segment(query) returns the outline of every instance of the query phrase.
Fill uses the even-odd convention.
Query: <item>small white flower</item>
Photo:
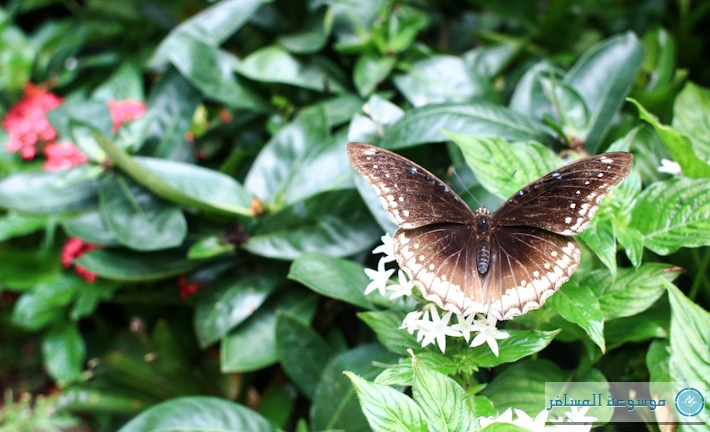
[[[661,166],[657,168],[657,172],[665,173],[673,175],[680,175],[682,172],[680,165],[677,162],[665,159],[661,159]]]
[[[375,248],[372,252],[374,254],[384,254],[385,256],[379,259],[386,263],[395,261],[394,252],[393,238],[387,233],[381,237],[382,244]]]
[[[523,411],[518,409],[514,409],[517,419],[513,420],[513,408],[508,408],[498,418],[488,417],[479,417],[478,420],[482,428],[494,423],[508,423],[520,426],[535,432],[542,432],[554,430],[554,427],[546,427],[545,425],[549,411],[545,409],[541,412],[533,420],[529,415]]]
[[[441,317],[440,318],[436,308],[431,308],[431,322],[426,322],[422,321],[420,325],[423,329],[419,330],[424,333],[422,344],[422,348],[436,341],[439,348],[444,354],[446,347],[446,336],[461,336],[460,332],[451,328],[448,324],[453,312],[448,312]]]
[[[593,426],[593,422],[597,420],[597,417],[586,416],[586,413],[590,407],[588,406],[576,407],[578,406],[571,406],[572,412],[566,412],[565,414],[569,422],[585,424],[580,426],[584,426],[584,428],[577,428],[574,430],[591,430],[591,426]],[[589,426],[588,428],[585,426]]]
[[[371,280],[367,287],[365,291],[365,295],[377,290],[384,296],[386,292],[386,286],[387,282],[391,276],[394,272],[394,269],[385,270],[384,264],[383,260],[380,260],[377,271],[370,269],[365,268],[365,272]]]
[[[469,342],[470,337],[470,333],[476,331],[473,325],[473,321],[475,317],[475,314],[471,314],[465,318],[462,316],[457,314],[458,323],[451,326],[452,329],[459,331],[466,341]]]
[[[512,423],[521,426],[536,432],[541,431],[549,430],[549,428],[546,429],[545,426],[549,412],[547,409],[543,409],[533,420],[526,412],[518,409],[514,409],[515,413],[518,418]]]
[[[505,339],[510,336],[508,332],[501,331],[496,328],[497,319],[496,319],[489,315],[487,318],[483,318],[479,320],[474,320],[471,331],[476,331],[480,332],[475,337],[469,346],[473,347],[479,346],[486,342],[497,358],[499,354],[497,339]]]
[[[406,329],[411,336],[415,331],[420,330],[420,323],[419,318],[423,315],[423,311],[415,311],[407,314],[402,323],[402,326],[398,329]]]
[[[388,289],[394,292],[390,295],[390,299],[392,299],[403,296],[411,296],[414,285],[406,276],[402,270],[398,270],[398,274],[399,284],[394,284],[389,286]]]

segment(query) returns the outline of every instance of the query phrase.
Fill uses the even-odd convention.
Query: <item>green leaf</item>
[[[77,381],[81,378],[85,357],[86,348],[84,342],[76,324],[64,322],[53,326],[44,336],[42,342],[42,352],[45,366],[52,378],[64,385],[71,382]]]
[[[505,339],[497,340],[499,348],[499,356],[495,355],[487,344],[472,348],[464,352],[460,356],[462,365],[472,364],[478,367],[494,367],[504,363],[511,363],[528,356],[536,353],[548,346],[559,332],[559,330],[551,331],[525,330],[504,330],[511,335]]]
[[[81,266],[103,278],[124,281],[146,281],[166,278],[191,271],[203,264],[203,261],[184,259],[184,253],[177,251],[172,251],[145,253],[133,252],[122,250],[101,249],[88,252],[76,261]]]
[[[485,45],[480,45],[464,54],[463,56],[467,69],[473,70],[480,75],[489,79],[492,79],[501,73],[506,66],[513,60],[514,56],[519,53],[524,44],[513,40],[504,43]]]
[[[124,172],[158,196],[175,203],[197,208],[213,213],[229,215],[250,215],[249,206],[251,202],[251,197],[241,185],[232,178],[224,174],[190,164],[175,162],[159,159],[143,157],[131,157],[126,154],[105,136],[94,134],[95,138],[110,157]]]
[[[669,308],[667,302],[659,301],[647,310],[638,314],[628,317],[611,320],[605,323],[604,336],[608,343],[609,350],[629,342],[636,342],[658,338],[667,338],[670,325]]]
[[[131,179],[119,175],[109,177],[105,177],[101,180],[99,190],[100,211],[108,227],[123,245],[135,250],[148,251],[167,249],[179,246],[184,240],[187,234],[187,224],[182,212],[179,208],[155,196]]]
[[[374,304],[391,305],[391,301],[374,292],[365,296],[364,291],[370,281],[364,271],[364,266],[348,260],[330,257],[317,253],[306,253],[295,259],[290,267],[288,278],[297,281],[315,292],[324,296],[337,299],[370,310],[375,308]]]
[[[644,246],[656,253],[662,255],[668,255],[683,247],[697,247],[710,245],[710,183],[703,179],[695,179],[682,178],[653,183],[640,194],[632,213],[632,226],[642,233]]]
[[[394,311],[377,311],[375,312],[362,312],[357,314],[375,333],[379,341],[391,351],[400,354],[406,354],[408,349],[416,349],[421,346],[414,335],[410,335],[406,330],[398,328],[402,325],[403,313],[398,313]]]
[[[710,178],[710,164],[698,157],[693,148],[689,138],[680,134],[668,126],[661,124],[656,117],[651,114],[639,103],[632,99],[628,100],[635,104],[639,111],[639,117],[652,125],[660,138],[662,143],[668,150],[675,161],[679,164],[684,175],[693,178]]]
[[[111,246],[115,246],[119,245],[118,240],[113,232],[107,228],[99,211],[88,211],[71,218],[62,220],[61,223],[68,236],[79,238],[85,242],[100,245]]]
[[[328,120],[331,114],[323,107],[305,110],[294,120],[278,131],[261,151],[251,168],[245,182],[247,188],[261,199],[273,203],[277,208],[284,204],[294,203],[323,191],[350,186],[348,173],[350,167],[345,150],[346,136],[343,132],[327,138]],[[320,174],[314,176],[314,171]]]
[[[367,51],[358,57],[354,67],[353,76],[354,83],[359,95],[364,97],[369,95],[376,89],[378,85],[386,79],[391,72],[395,64],[396,59],[392,56],[381,56],[371,51]]]
[[[217,3],[186,20],[172,30],[155,51],[150,62],[150,67],[160,69],[168,61],[171,39],[183,35],[188,35],[211,46],[218,46],[227,39],[245,24],[259,8],[264,3],[260,0],[228,0]]]
[[[552,140],[549,130],[544,126],[529,118],[504,107],[481,103],[473,103],[462,105],[451,104],[431,105],[425,106],[408,111],[402,118],[386,131],[382,146],[389,149],[396,149],[414,146],[418,144],[433,142],[443,142],[449,138],[440,131],[445,130],[463,134],[480,135],[495,135],[507,140],[514,141],[534,140],[545,143]]]
[[[608,392],[608,384],[605,377],[597,370],[591,369],[582,375],[572,376],[548,360],[527,360],[510,366],[494,378],[482,392],[482,395],[487,396],[501,412],[510,406],[524,411],[533,418],[546,408],[545,388],[547,383],[582,382],[588,382],[589,393]],[[587,414],[598,418],[600,422],[607,422],[610,418],[612,413],[605,407],[592,407]]]
[[[612,274],[616,274],[616,243],[614,227],[609,219],[596,218],[579,236],[587,245],[599,258]]]
[[[385,370],[376,377],[375,383],[392,386],[411,386],[414,382],[414,373],[411,358],[408,356],[399,360],[396,365]],[[416,354],[417,362],[430,370],[436,371],[444,375],[450,376],[459,373],[461,365],[454,356],[449,356],[433,351],[422,351]]]
[[[7,214],[0,216],[0,242],[3,242],[12,238],[22,236],[36,232],[46,227],[48,223],[48,218],[43,216],[35,216],[12,212],[8,212]]]
[[[615,278],[605,270],[598,270],[586,273],[578,282],[581,287],[587,287],[591,289],[598,299],[601,310],[606,320],[634,315],[647,309],[663,294],[663,285],[662,280],[673,281],[678,275],[678,271],[673,269],[671,265],[656,263],[645,263],[637,269],[625,268],[620,268]]]
[[[468,397],[463,389],[457,382],[443,374],[429,369],[419,364],[418,359],[414,356],[412,363],[415,379],[412,388],[413,399],[422,410],[430,430],[470,431],[475,429],[476,421],[468,404]]]
[[[462,151],[465,159],[482,185],[491,192],[504,199],[534,180],[561,166],[562,162],[549,148],[534,142],[517,143],[509,144],[502,139],[497,137],[464,135],[446,132],[446,134]]]
[[[604,324],[604,318],[598,301],[591,289],[587,286],[577,284],[569,280],[563,287],[548,300],[548,304],[558,311],[564,319],[580,326],[600,349],[605,353]]]
[[[160,47],[165,49],[170,61],[190,83],[200,90],[205,97],[221,102],[230,107],[259,112],[268,112],[270,108],[268,104],[257,95],[246,88],[235,79],[232,70],[238,63],[237,59],[207,42],[190,35],[183,33],[168,38]]]
[[[186,133],[190,130],[193,120],[193,116],[197,107],[202,101],[202,96],[175,68],[169,67],[152,89],[146,108],[145,118],[150,118],[150,128],[145,142],[135,142],[134,146],[144,155],[173,160],[190,161],[194,160],[194,147],[186,139]]]
[[[290,383],[286,382],[270,386],[265,390],[259,404],[259,413],[267,419],[272,425],[280,430],[286,430],[290,420],[296,407],[297,392]]]
[[[5,290],[20,291],[26,291],[41,283],[54,280],[63,270],[59,253],[54,251],[42,250],[35,249],[25,250],[18,248],[0,248],[0,281],[2,281],[0,292]],[[32,269],[32,271],[27,271],[27,269]]]
[[[254,275],[240,278],[231,273],[227,273],[209,287],[209,292],[199,298],[194,315],[194,322],[195,332],[200,346],[204,348],[221,339],[231,330],[253,315],[260,307],[276,287],[277,279],[276,275]]]
[[[30,330],[36,330],[44,327],[48,324],[63,317],[67,306],[71,303],[77,291],[81,289],[90,289],[89,284],[73,274],[61,273],[49,280],[41,282],[33,287],[32,291],[22,294],[15,305],[12,314],[12,323],[16,326]]]
[[[710,320],[710,313],[686,297],[678,288],[668,281],[662,281],[668,292],[671,307],[670,336],[670,347],[671,353],[669,367],[669,372],[673,382],[694,382],[704,383],[706,389],[710,387],[710,350],[706,349],[710,346],[710,329],[707,324]],[[706,417],[710,410],[706,405],[705,409]]]
[[[244,322],[233,330],[222,340],[221,351],[222,360],[221,365],[222,372],[246,372],[261,369],[274,363],[278,360],[275,331],[278,313],[288,313],[305,323],[309,323],[316,311],[316,297],[307,292],[292,290],[271,298],[250,317]]]
[[[297,87],[323,92],[340,88],[339,84],[333,81],[321,66],[317,62],[302,60],[293,56],[279,46],[267,46],[252,53],[236,66],[237,72],[246,77],[259,82],[290,84]]]
[[[394,83],[400,91],[414,107],[421,107],[429,104],[450,103],[462,103],[476,100],[494,102],[497,96],[491,84],[483,77],[468,69],[464,62],[460,57],[448,55],[434,55],[422,60],[417,61],[411,65],[406,74],[401,74],[394,77]]]
[[[27,172],[15,174],[0,180],[0,207],[21,212],[34,213],[51,213],[89,209],[96,207],[98,182],[96,181],[97,169],[89,164],[83,164],[69,170],[61,171]]]
[[[573,87],[562,82],[553,81],[547,78],[539,78],[541,87],[555,108],[556,116],[563,133],[563,138],[568,139],[584,136],[589,125],[589,115],[585,102]]]
[[[710,111],[710,90],[698,86],[689,81],[675,99],[672,127],[680,134],[688,138],[691,142],[693,151],[702,160],[706,162],[710,162],[710,120],[707,115]]]
[[[244,406],[220,398],[203,396],[192,396],[172,399],[149,408],[134,418],[122,427],[118,432],[134,432],[157,431],[174,432],[182,430],[205,431],[251,431],[258,432],[275,430],[268,421],[259,414]]]
[[[303,27],[297,33],[283,34],[279,36],[279,43],[288,50],[295,53],[308,54],[317,52],[325,45],[330,34],[333,24],[333,15],[329,7],[324,7],[316,11],[307,15]]]
[[[288,314],[281,314],[277,319],[276,328],[276,345],[278,357],[283,369],[296,386],[310,399],[314,398],[317,384],[323,372],[323,365],[327,364],[334,352],[325,340],[310,327]]]
[[[345,372],[346,376],[350,379],[357,392],[363,411],[373,431],[389,431],[426,432],[430,430],[427,426],[426,417],[418,405],[411,399],[398,391],[386,386],[371,383],[351,372]]]
[[[61,391],[56,401],[56,409],[70,411],[80,411],[101,412],[131,415],[148,408],[155,403],[155,399],[146,396],[119,390],[100,389],[89,389],[83,386],[73,385]]]
[[[575,64],[565,76],[564,82],[576,90],[585,102],[589,112],[589,124],[585,135],[578,137],[585,142],[584,146],[593,154],[598,153],[604,137],[612,123],[612,119],[617,113],[630,89],[643,62],[643,47],[634,33],[630,32],[604,40],[587,51]]]
[[[333,256],[348,256],[364,250],[374,243],[381,233],[371,221],[363,204],[355,190],[348,190],[323,192],[307,199],[293,204],[263,219],[252,234],[244,249],[261,256],[280,259],[294,259],[306,252],[318,252]]]
[[[368,423],[358,402],[353,386],[342,372],[349,371],[365,379],[371,380],[383,369],[375,364],[394,362],[397,357],[378,344],[368,344],[359,346],[348,351],[342,352],[325,365],[323,373],[317,386],[310,413],[311,430],[332,430],[336,429],[358,431],[367,429]]]

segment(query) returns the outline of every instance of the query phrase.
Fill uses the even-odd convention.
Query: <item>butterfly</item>
[[[442,181],[419,165],[395,153],[365,143],[349,143],[347,149],[349,161],[373,188],[392,221],[399,226],[393,238],[395,258],[399,266],[419,288],[425,298],[443,309],[465,316],[475,313],[489,314],[499,320],[507,320],[538,308],[568,280],[580,263],[580,248],[572,236],[586,230],[604,197],[630,173],[634,156],[627,152],[611,152],[581,159],[543,176],[517,191],[493,213],[482,207],[473,212],[465,202]]]

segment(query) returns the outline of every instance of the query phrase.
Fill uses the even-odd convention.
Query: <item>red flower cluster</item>
[[[86,253],[96,249],[98,247],[94,244],[86,243],[78,238],[70,238],[63,247],[61,253],[61,259],[62,265],[66,268],[70,267],[75,259],[80,257]],[[89,282],[94,282],[97,278],[96,274],[77,264],[74,264],[74,272]]]
[[[8,131],[9,137],[7,148],[10,153],[19,152],[24,159],[30,160],[34,158],[38,152],[38,148],[43,149],[46,161],[43,168],[48,171],[68,169],[88,161],[87,157],[71,142],[57,143],[57,133],[48,120],[47,113],[63,103],[62,99],[42,87],[27,83],[24,96],[15,106],[10,109],[2,122],[2,127]],[[109,100],[108,104],[113,124],[114,134],[126,122],[139,118],[145,113],[145,106],[142,102],[131,100],[117,101]]]
[[[203,283],[191,283],[193,284],[188,283],[186,274],[179,275],[178,283],[180,291],[180,297],[183,299],[187,298],[197,293],[205,284]]]
[[[49,122],[46,113],[62,104],[62,99],[39,86],[28,83],[25,88],[24,97],[14,106],[8,112],[2,123],[2,127],[8,131],[9,135],[7,150],[13,153],[19,151],[23,158],[29,160],[33,159],[37,152],[37,143],[42,144],[54,141],[57,137],[56,131]]]
[[[128,99],[120,101],[109,100],[108,104],[113,124],[113,133],[117,132],[122,124],[129,121],[137,119],[143,116],[146,110],[145,104],[142,102]]]

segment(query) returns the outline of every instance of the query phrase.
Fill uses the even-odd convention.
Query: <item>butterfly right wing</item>
[[[473,224],[474,216],[470,209],[456,193],[435,176],[420,166],[405,158],[394,153],[371,145],[360,143],[349,143],[347,147],[348,156],[352,165],[361,174],[377,193],[384,208],[394,223],[405,229],[411,229],[437,223],[447,222],[465,224]]]
[[[394,236],[394,254],[398,264],[420,290],[425,299],[436,303],[440,308],[465,316],[475,313],[484,313],[488,310],[487,296],[483,289],[483,282],[476,268],[476,234],[473,226],[453,223],[444,223],[431,225],[409,230],[399,229]]]

